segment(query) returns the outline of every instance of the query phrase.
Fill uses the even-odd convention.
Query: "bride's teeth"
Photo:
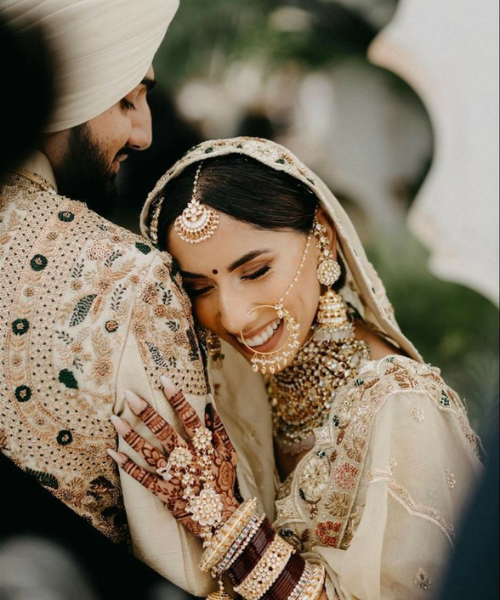
[[[281,320],[278,319],[276,322],[268,326],[268,328],[259,335],[250,340],[246,341],[248,346],[254,348],[252,347],[260,346],[266,343],[273,336],[275,331],[277,330],[281,323]]]

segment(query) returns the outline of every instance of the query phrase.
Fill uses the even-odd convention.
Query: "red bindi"
[[[216,269],[215,269],[211,272],[215,275],[219,274],[218,273],[218,270]]]

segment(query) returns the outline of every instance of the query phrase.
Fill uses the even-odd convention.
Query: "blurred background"
[[[349,212],[394,304],[398,321],[428,362],[441,368],[445,379],[465,399],[473,426],[484,435],[495,412],[498,382],[498,216],[498,198],[494,189],[482,190],[478,182],[495,176],[496,167],[486,173],[471,173],[472,158],[485,170],[495,159],[495,150],[468,112],[475,108],[483,115],[496,96],[466,77],[480,71],[491,87],[496,72],[484,60],[494,56],[495,39],[488,40],[491,21],[475,7],[462,8],[462,1],[434,3],[412,0],[184,0],[154,63],[160,85],[151,96],[155,140],[151,149],[125,162],[121,180],[122,200],[115,221],[137,231],[140,206],[156,181],[186,150],[203,139],[250,135],[272,138],[290,148],[331,187]],[[439,115],[452,113],[455,105],[459,114],[449,127],[460,135],[450,154],[442,147],[448,133]],[[478,131],[484,156],[475,154],[465,167],[463,161],[472,144],[470,131]],[[460,79],[462,90],[451,89],[451,103],[445,93],[455,75]],[[442,189],[429,189],[429,182],[444,179]],[[486,123],[491,138],[493,112]],[[446,163],[453,163],[456,172],[447,171]],[[420,30],[425,33],[419,53]],[[470,179],[473,193],[466,189]]]

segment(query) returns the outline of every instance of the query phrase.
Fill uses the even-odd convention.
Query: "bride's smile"
[[[290,334],[283,318],[279,317],[274,307],[294,281],[306,247],[307,235],[294,231],[265,230],[240,221],[220,212],[218,229],[212,237],[201,244],[187,244],[173,231],[169,234],[168,246],[170,251],[179,262],[185,287],[193,302],[194,313],[200,325],[229,343],[248,360],[256,353],[266,353],[274,352],[286,344]],[[321,291],[316,274],[318,252],[315,246],[311,246],[299,277],[284,301],[284,306],[290,314],[300,325],[299,341],[301,346],[306,342],[317,311],[317,298]]]

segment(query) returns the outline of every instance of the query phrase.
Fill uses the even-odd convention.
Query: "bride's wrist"
[[[323,567],[309,564],[284,540],[276,534],[271,523],[264,514],[260,515],[256,512],[256,500],[250,500],[238,506],[226,523],[214,536],[204,554],[201,567],[205,572],[211,572],[213,577],[220,579],[225,575],[229,578],[236,592],[248,600],[315,600],[321,596],[325,575]]]

